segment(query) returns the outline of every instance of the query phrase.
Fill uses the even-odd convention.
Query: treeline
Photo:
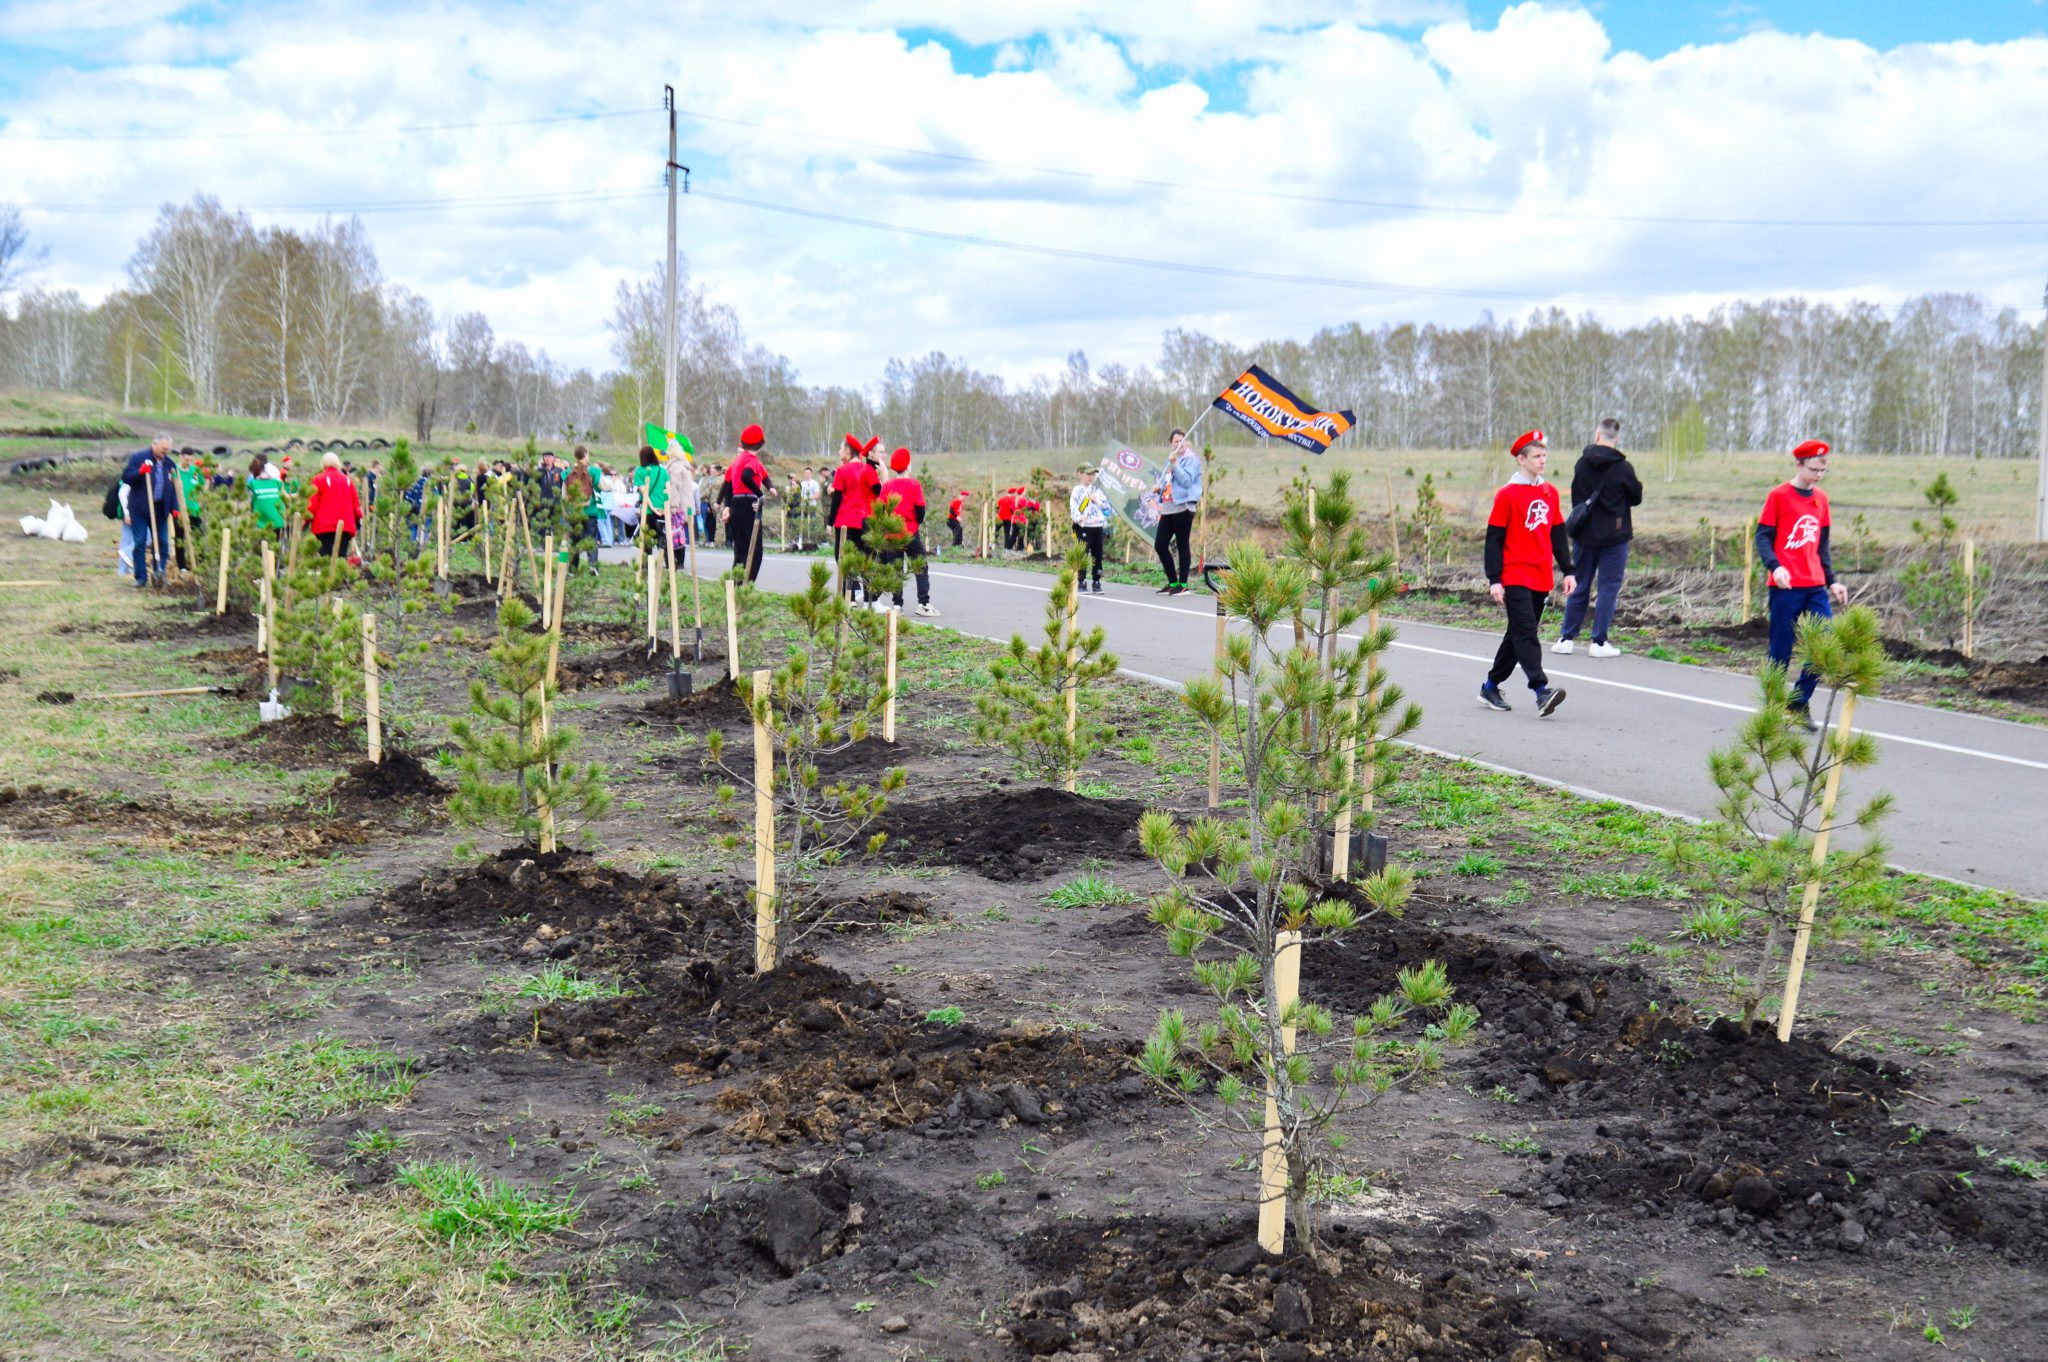
[[[886,361],[871,388],[806,387],[789,359],[747,339],[736,312],[685,281],[677,321],[679,411],[683,429],[721,448],[742,425],[760,420],[788,452],[829,451],[844,430],[873,430],[927,451],[1087,447],[1118,439],[1160,443],[1170,426],[1187,424],[1243,365],[1258,361],[1308,401],[1356,412],[1352,442],[1387,448],[1493,447],[1533,424],[1556,429],[1567,445],[1605,414],[1623,417],[1632,447],[1774,449],[1817,435],[1856,451],[1999,457],[2032,454],[2040,415],[2043,328],[1968,294],[1924,294],[1895,309],[1778,298],[1621,328],[1547,308],[1518,323],[1488,317],[1469,327],[1355,324],[1241,348],[1194,331],[1168,330],[1156,365],[1094,365],[1077,349],[1059,372],[1012,384],[941,352]],[[131,409],[187,409],[327,423],[403,423],[424,441],[450,429],[504,436],[637,442],[641,422],[661,417],[664,307],[660,273],[618,285],[609,322],[613,367],[600,375],[558,364],[543,350],[498,337],[480,312],[438,318],[423,298],[384,278],[361,222],[325,221],[312,230],[261,228],[206,196],[163,209],[129,262],[127,286],[92,306],[73,292],[22,291],[0,315],[0,383],[92,393]],[[1246,438],[1221,421],[1204,427],[1220,441]]]

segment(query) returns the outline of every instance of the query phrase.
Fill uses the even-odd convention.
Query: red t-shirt
[[[1551,527],[1563,524],[1559,494],[1554,486],[1544,481],[1536,484],[1510,483],[1498,489],[1487,524],[1506,529],[1501,578],[1503,585],[1524,587],[1547,593],[1555,583]]]
[[[1820,532],[1832,524],[1826,494],[1817,487],[1803,494],[1789,482],[1772,489],[1759,516],[1759,525],[1773,530],[1773,549],[1779,564],[1789,570],[1791,588],[1812,588],[1826,585],[1825,574],[1820,558]]]
[[[997,498],[997,520],[1007,522],[1011,520],[1016,498],[1011,494],[1006,492]]]
[[[834,527],[856,529],[864,526],[871,512],[873,501],[879,489],[879,478],[875,470],[863,460],[854,459],[842,464],[833,477],[832,490],[841,495],[839,510],[834,520]]]
[[[882,502],[887,503],[893,499],[895,512],[904,520],[906,533],[916,535],[926,510],[926,501],[921,482],[913,476],[901,475],[890,479],[882,484],[879,495]]]
[[[948,508],[948,518],[955,520],[959,518],[965,497],[957,496],[950,501]]]

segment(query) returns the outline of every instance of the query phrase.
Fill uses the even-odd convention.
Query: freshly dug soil
[[[364,761],[355,765],[331,787],[331,794],[341,801],[371,804],[388,801],[431,801],[447,796],[449,787],[432,774],[420,760],[408,752],[386,746],[381,764]]]
[[[575,691],[590,687],[618,686],[643,678],[659,679],[671,670],[671,653],[665,644],[650,657],[644,642],[625,644],[603,654],[559,658],[557,681],[563,691]],[[685,670],[693,670],[693,654],[686,645],[684,656]],[[717,659],[723,661],[723,649],[717,651]],[[706,657],[709,662],[713,650],[707,648]]]
[[[996,881],[1036,880],[1074,870],[1079,860],[1089,857],[1135,859],[1142,856],[1136,829],[1145,806],[1133,800],[1093,799],[1039,785],[998,790],[964,799],[892,803],[877,824],[888,836],[882,855],[900,862],[938,862],[954,865]]]
[[[282,720],[269,723],[260,722],[236,741],[241,745],[260,749],[264,756],[283,765],[298,766],[354,765],[366,750],[366,741],[356,723],[341,723],[328,713],[312,713],[301,710]]]
[[[1326,1357],[1369,1362],[1401,1362],[1421,1358],[1460,1362],[1557,1362],[1567,1359],[1627,1359],[1657,1356],[1672,1338],[1654,1325],[1629,1323],[1577,1304],[1568,1318],[1549,1317],[1516,1295],[1508,1267],[1455,1246],[1492,1228],[1490,1217],[1472,1211],[1467,1222],[1397,1246],[1337,1224],[1330,1231],[1321,1264],[1297,1253],[1276,1264],[1259,1251],[1252,1222],[1179,1219],[1067,1224],[1030,1233],[1016,1253],[1040,1278],[1059,1283],[1027,1294],[1013,1302],[1021,1317],[1009,1326],[1019,1351],[1033,1356],[1069,1352],[1157,1362],[1258,1358],[1286,1362]]]
[[[1514,950],[1479,934],[1447,934],[1385,917],[1370,919],[1339,942],[1305,952],[1303,991],[1341,1013],[1361,1013],[1393,986],[1396,969],[1432,958],[1445,964],[1458,1000],[1478,1006],[1483,1017],[1476,1086],[1499,1085],[1533,1113],[1601,1118],[1594,1148],[1540,1159],[1523,1185],[1505,1189],[1556,1214],[1581,1214],[1618,1205],[1804,1251],[1892,1252],[1974,1241],[2020,1261],[2048,1250],[2048,1188],[1986,1171],[1972,1182],[1954,1175],[1980,1166],[1973,1143],[1936,1128],[1915,1126],[1907,1071],[1835,1053],[1811,1031],[1781,1045],[1767,1029],[1746,1036],[1733,1018],[1702,1027],[1687,1009],[1657,1004],[1664,991],[1634,966],[1574,960],[1555,948]]]
[[[708,682],[700,676],[692,694],[672,700],[665,693],[658,698],[644,702],[640,707],[641,714],[625,721],[630,724],[649,726],[671,721],[703,730],[726,729],[729,741],[737,741],[740,728],[751,732],[753,720],[751,708],[725,677],[721,675]]]
[[[212,592],[208,591],[208,608],[202,611],[192,607],[189,598],[184,606],[153,608],[150,619],[114,628],[110,635],[118,641],[170,640],[174,641],[198,637],[229,637],[252,634],[255,622],[244,612],[231,611],[223,615],[214,613],[211,607]],[[189,597],[189,588],[177,588]]]
[[[0,825],[18,831],[82,828],[96,828],[110,840],[126,846],[156,846],[226,854],[245,852],[297,858],[325,856],[338,847],[364,845],[380,827],[384,810],[346,806],[330,817],[314,819],[297,807],[271,812],[173,804],[166,796],[144,799],[105,796],[77,790],[30,785],[22,787],[0,787]]]

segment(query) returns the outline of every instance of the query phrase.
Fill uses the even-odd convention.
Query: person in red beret
[[[1833,604],[1847,605],[1847,588],[1837,580],[1830,557],[1830,511],[1827,496],[1819,487],[1829,468],[1830,446],[1822,440],[1808,440],[1793,448],[1794,471],[1791,479],[1768,493],[1756,527],[1754,542],[1768,581],[1769,631],[1769,662],[1789,671],[1799,616],[1810,614],[1831,618]],[[1810,733],[1819,729],[1810,712],[1810,700],[1819,678],[1811,669],[1803,669],[1794,686],[1793,719]]]
[[[748,425],[741,433],[737,455],[725,470],[717,496],[727,528],[727,539],[734,552],[733,566],[736,571],[744,567],[745,579],[750,584],[758,579],[762,558],[761,503],[774,484],[759,455],[765,444],[765,435],[760,425]]]
[[[880,442],[878,435],[864,442],[850,433],[843,438],[846,449],[845,460],[834,473],[830,492],[829,519],[835,531],[834,560],[848,547],[862,554],[867,552],[864,531],[882,482],[870,457]],[[867,599],[865,587],[857,577],[850,580],[842,570],[840,584],[861,599]]]
[[[1479,695],[1480,703],[1499,712],[1513,709],[1498,689],[1519,663],[1532,690],[1538,717],[1549,718],[1566,697],[1563,689],[1550,686],[1541,660],[1540,621],[1556,577],[1561,575],[1567,596],[1575,589],[1560,498],[1555,487],[1544,479],[1548,450],[1543,431],[1531,430],[1518,437],[1510,448],[1518,470],[1496,493],[1485,538],[1485,568],[1491,598],[1505,609],[1507,621],[1501,644]]]
[[[884,549],[880,559],[885,563],[898,563],[909,557],[916,584],[917,602],[915,613],[921,617],[936,618],[940,613],[932,606],[927,553],[921,537],[921,526],[927,514],[927,502],[921,481],[910,473],[912,457],[908,448],[897,448],[890,457],[889,464],[893,476],[881,485],[877,507],[891,510],[903,520],[905,538],[895,546]],[[899,609],[906,603],[900,579],[893,592],[893,602]]]

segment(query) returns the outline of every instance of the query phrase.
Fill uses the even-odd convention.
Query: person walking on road
[[[1620,423],[1615,417],[1601,419],[1592,442],[1584,448],[1572,475],[1571,498],[1575,516],[1580,506],[1591,503],[1588,513],[1576,528],[1572,568],[1577,585],[1565,602],[1560,637],[1552,652],[1569,656],[1586,615],[1590,596],[1593,602],[1593,619],[1589,654],[1596,658],[1616,657],[1622,651],[1609,643],[1609,632],[1633,540],[1632,508],[1641,502],[1643,491],[1638,474],[1618,446]]]
[[[727,537],[734,554],[734,570],[745,569],[745,581],[752,583],[758,579],[762,560],[761,504],[774,485],[758,453],[765,446],[765,434],[758,424],[750,424],[742,431],[737,456],[728,466],[717,495],[728,527]]]
[[[1092,565],[1092,587],[1085,577],[1076,583],[1079,590],[1102,595],[1102,570],[1104,550],[1104,538],[1108,517],[1108,503],[1096,486],[1096,468],[1084,464],[1078,470],[1078,482],[1070,494],[1070,516],[1078,538],[1088,551]]]
[[[1811,439],[1792,449],[1795,470],[1791,479],[1773,489],[1766,499],[1755,530],[1756,553],[1764,565],[1768,580],[1769,662],[1789,671],[1796,639],[1798,617],[1809,614],[1831,618],[1833,604],[1847,605],[1847,587],[1838,581],[1831,563],[1829,501],[1818,485],[1829,469],[1830,445]],[[1809,732],[1819,731],[1809,706],[1819,678],[1811,668],[1804,668],[1795,682],[1792,719]]]
[[[1194,521],[1204,487],[1203,457],[1193,449],[1184,430],[1176,429],[1170,433],[1171,459],[1158,484],[1161,513],[1154,545],[1167,582],[1156,594],[1176,596],[1187,592],[1192,569],[1191,542]]]
[[[1506,629],[1492,666],[1479,692],[1480,703],[1499,712],[1513,709],[1499,690],[1519,663],[1528,680],[1539,717],[1550,717],[1565,698],[1565,690],[1550,686],[1541,661],[1540,620],[1557,573],[1563,576],[1563,587],[1568,596],[1578,586],[1571,570],[1560,500],[1555,487],[1544,479],[1548,450],[1543,431],[1533,429],[1516,438],[1510,449],[1519,469],[1496,493],[1485,538],[1485,568],[1491,598],[1506,609]]]

